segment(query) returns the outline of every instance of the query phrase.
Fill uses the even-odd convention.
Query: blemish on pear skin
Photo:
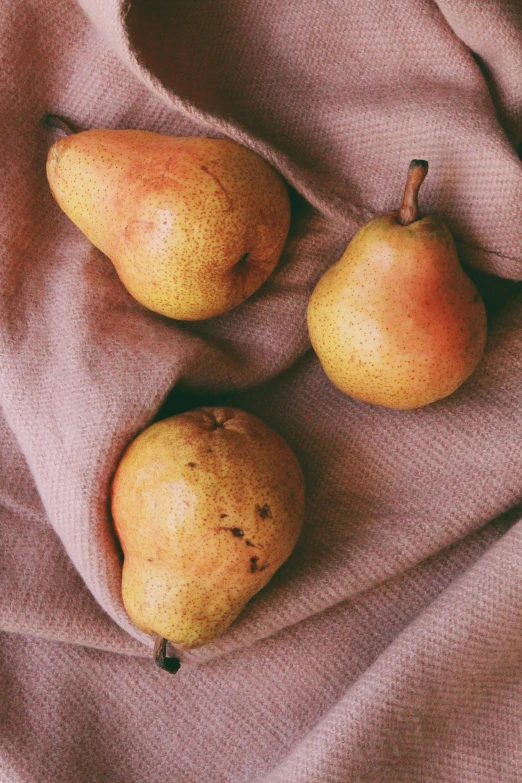
[[[213,173],[214,172],[209,171],[207,167],[203,165],[199,168],[203,171],[208,174],[216,183],[225,196],[227,203],[228,207],[227,208],[227,212],[233,211],[233,205],[227,190],[226,190],[218,176]]]
[[[243,538],[245,534],[243,530],[241,528],[220,526],[220,527],[215,528],[216,532],[226,531],[230,531],[234,537],[241,538]]]
[[[261,507],[258,503],[255,508],[257,513],[263,520],[267,518],[273,518],[271,510],[269,504],[265,504]]]
[[[140,227],[139,226],[150,229],[154,228],[153,222],[144,220],[135,219],[128,222],[125,227],[124,232],[124,236],[126,241],[131,241],[128,233],[133,225]]]
[[[268,565],[268,563],[264,563],[262,566],[258,565],[259,557],[255,556],[254,556],[250,558],[250,569],[251,573],[255,573],[266,569]]]
[[[187,465],[192,468],[198,467],[196,466],[198,465],[194,462],[189,462]]]
[[[164,181],[168,172],[169,168],[174,156],[170,156],[167,160],[165,164],[163,172],[160,178],[163,182]]]

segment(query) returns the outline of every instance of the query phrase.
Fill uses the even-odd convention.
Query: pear
[[[44,119],[47,127],[58,127],[66,134],[51,146],[47,162],[47,177],[54,198],[71,220],[113,263],[122,283],[135,299],[149,309],[174,319],[200,320],[221,314],[237,306],[258,289],[275,268],[285,243],[290,221],[289,197],[283,180],[267,162],[250,150],[228,139],[174,137],[146,131],[96,129],[77,132],[62,119],[49,115]]]
[[[372,404],[397,409],[411,409],[427,405],[451,394],[470,376],[479,362],[485,347],[487,328],[485,307],[477,289],[461,267],[452,235],[442,221],[433,214],[418,218],[418,192],[429,166],[425,161],[412,160],[410,166],[401,210],[372,219],[356,233],[340,259],[320,279],[311,297],[308,308],[308,325],[312,345],[327,376],[339,389],[354,398]]]
[[[263,587],[292,552],[301,530],[304,513],[304,480],[298,461],[285,441],[257,417],[241,410],[225,407],[203,407],[152,424],[129,445],[118,466],[112,485],[112,517],[124,554],[122,589],[123,604],[134,624],[157,639],[156,662],[165,667],[166,639],[180,650],[194,649],[218,637],[237,617],[251,597]]]

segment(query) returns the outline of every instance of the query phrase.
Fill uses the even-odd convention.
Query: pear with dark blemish
[[[218,315],[236,307],[259,288],[275,268],[285,243],[290,221],[289,197],[283,179],[266,161],[252,151],[228,139],[174,137],[141,130],[90,130],[77,133],[61,119],[50,115],[46,119],[46,126],[58,127],[67,134],[54,143],[48,154],[47,177],[54,197],[65,213],[112,262],[123,284],[134,298],[149,309],[174,319],[199,320]]]
[[[218,637],[235,619],[252,596],[265,586],[275,572],[290,555],[298,539],[304,517],[304,480],[296,457],[282,438],[258,418],[246,412],[232,408],[211,407],[193,410],[153,424],[139,435],[126,450],[117,469],[112,486],[112,513],[116,531],[124,553],[122,596],[127,612],[136,625],[159,640],[160,664],[164,663],[165,638],[180,650],[198,647]]]
[[[352,397],[372,404],[398,409],[410,409],[424,406],[452,394],[473,372],[480,360],[485,346],[487,329],[485,308],[477,289],[461,267],[452,234],[440,219],[432,215],[418,218],[418,192],[428,170],[426,161],[413,160],[410,165],[403,202],[399,211],[378,217],[365,224],[352,239],[342,257],[320,279],[312,295],[308,309],[308,324],[311,341],[326,374],[337,387]]]

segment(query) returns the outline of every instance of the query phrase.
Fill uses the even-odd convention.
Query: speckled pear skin
[[[179,138],[139,130],[90,130],[60,138],[50,149],[47,164],[47,175],[51,190],[58,204],[94,245],[111,259],[123,284],[134,298],[149,309],[175,319],[200,320],[221,314],[238,305],[258,289],[274,269],[284,246],[290,223],[290,204],[285,184],[276,171],[254,152],[230,140],[203,138]]]
[[[118,466],[112,486],[112,514],[116,531],[124,553],[122,592],[124,605],[132,621],[144,631],[168,639],[179,649],[191,649],[202,645],[220,636],[239,614],[251,597],[263,587],[292,552],[301,530],[304,514],[304,479],[296,457],[280,436],[255,416],[235,408],[209,407],[174,416],[150,426],[131,443]]]
[[[485,346],[487,329],[485,307],[477,290],[460,265],[452,235],[440,219],[434,216],[425,217],[405,226],[398,224],[396,212],[376,218],[365,224],[353,238],[340,260],[323,275],[312,294],[308,310],[308,324],[311,341],[326,374],[334,384],[351,397],[373,404],[398,409],[411,409],[424,406],[451,394],[470,376],[479,362]]]

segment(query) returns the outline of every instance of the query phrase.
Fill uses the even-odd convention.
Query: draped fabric
[[[5,0],[0,6],[1,193],[0,212],[0,780],[10,783],[148,783],[152,780],[279,783],[514,783],[522,778],[522,307],[522,168],[517,151],[522,140],[522,6],[515,0],[363,0],[357,3],[334,0],[128,0]],[[176,676],[155,669],[149,638],[131,623],[121,603],[121,556],[109,517],[108,492],[115,466],[131,438],[153,420],[213,402],[230,404],[255,413],[284,437],[299,458],[306,478],[307,510],[304,531],[293,555],[220,640],[183,655]],[[54,135],[40,123],[47,111],[66,117],[82,128],[141,128],[171,135],[229,137],[256,151],[279,170],[290,186],[293,225],[277,270],[253,297],[229,314],[196,324],[175,322],[147,311],[127,294],[110,263],[59,210],[48,189],[44,163]],[[330,385],[310,347],[306,326],[306,303],[319,276],[338,258],[357,229],[372,216],[397,207],[410,158],[428,159],[431,168],[421,191],[421,209],[442,215],[455,236],[460,258],[488,304],[489,334],[485,356],[473,376],[451,397],[422,409],[396,412],[354,401]]]

